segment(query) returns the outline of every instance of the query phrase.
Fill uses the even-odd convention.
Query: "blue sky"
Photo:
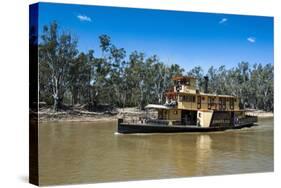
[[[90,49],[94,49],[96,56],[100,55],[98,35],[106,34],[110,36],[113,44],[120,48],[124,48],[127,52],[127,56],[134,50],[143,52],[148,56],[157,54],[165,64],[170,64],[174,63],[178,64],[187,70],[199,65],[206,71],[211,65],[217,67],[224,65],[228,68],[235,67],[239,61],[247,61],[252,64],[257,63],[267,64],[268,63],[273,63],[273,17],[247,16],[223,14],[198,13],[192,12],[155,10],[93,6],[45,3],[40,3],[39,8],[39,36],[42,30],[43,25],[47,25],[56,20],[61,30],[69,31],[77,37],[79,41],[78,45],[79,51],[87,52]]]

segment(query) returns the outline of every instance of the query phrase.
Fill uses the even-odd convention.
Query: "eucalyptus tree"
[[[196,66],[189,71],[187,73],[188,76],[194,76],[197,80],[198,89],[202,90],[203,89],[204,81],[204,72],[201,66]]]
[[[125,73],[127,78],[128,93],[127,94],[128,98],[127,102],[129,103],[129,106],[136,106],[143,107],[144,103],[144,80],[145,76],[144,67],[145,66],[144,62],[145,58],[144,53],[139,52],[137,51],[133,51],[129,56],[128,65],[125,69]]]
[[[170,77],[178,76],[182,76],[185,70],[177,64],[171,64],[170,68],[169,66]]]
[[[100,46],[102,53],[102,57],[105,58],[104,56],[106,55],[104,54],[110,50],[111,43],[111,39],[110,36],[109,36],[105,34],[104,34],[100,36],[99,35]]]
[[[218,82],[218,78],[217,69],[213,67],[215,66],[212,66],[208,69],[207,74],[207,75],[209,79],[209,88],[208,88],[211,94],[212,93],[217,93],[218,88],[217,86]]]
[[[168,82],[170,82],[169,77],[168,79],[169,70],[167,66],[158,59],[157,59],[155,64],[154,64],[152,69],[154,70],[155,74],[155,75],[152,81],[154,82],[154,86],[153,86],[155,93],[154,91],[156,98],[157,96],[157,103],[160,104],[164,102],[164,98],[163,98],[165,90],[168,89],[169,85]]]
[[[69,85],[69,89],[72,95],[72,105],[77,104],[79,100],[78,99],[79,92],[81,88],[80,85],[80,78],[81,70],[82,66],[81,65],[85,63],[85,55],[84,53],[80,53],[76,60],[71,63],[69,68],[68,79],[70,84]]]
[[[41,64],[49,70],[44,72],[49,76],[50,85],[54,104],[53,107],[54,111],[58,111],[58,109],[62,107],[63,97],[69,83],[66,77],[69,71],[70,63],[74,61],[76,56],[78,52],[77,47],[77,40],[69,33],[64,32],[60,33],[58,30],[58,26],[56,22],[52,22],[49,26],[44,26],[43,33],[41,37],[42,41],[40,44],[39,53],[39,63],[41,68]]]
[[[112,104],[116,104],[118,106],[123,106],[125,101],[125,96],[124,91],[126,90],[126,86],[123,81],[124,79],[125,72],[126,62],[124,59],[126,56],[126,51],[122,48],[118,48],[114,45],[111,45],[110,47],[109,62],[111,67],[109,83],[110,84],[109,89],[113,92],[111,96],[111,102]]]
[[[274,74],[274,66],[271,64],[266,64],[264,67],[260,64],[254,66],[252,73],[252,85],[255,89],[254,93],[256,96],[255,104],[257,109],[263,109],[268,111],[272,111],[274,108],[274,103],[273,99],[274,95],[274,85],[273,87],[274,81],[273,82]]]
[[[69,81],[69,90],[71,91],[72,95],[72,104],[90,103],[90,92],[91,70],[91,61],[89,56],[92,54],[87,54],[86,54],[82,52],[78,56],[75,61],[73,61],[70,65],[69,73],[67,78]],[[88,52],[92,53],[92,51]]]
[[[242,103],[244,108],[249,106],[249,86],[250,72],[249,63],[243,61],[239,63],[236,69],[237,76],[236,74],[237,83],[236,88],[237,94],[241,99],[241,103]]]
[[[100,35],[99,38],[100,48],[102,53],[102,57],[94,57],[93,53],[95,52],[91,49],[88,53],[88,70],[90,74],[88,77],[87,88],[88,98],[88,102],[89,110],[93,110],[99,103],[107,103],[109,94],[107,88],[109,75],[111,67],[111,66],[108,60],[108,55],[107,55],[110,49],[111,41],[110,42],[110,37],[106,35]]]
[[[87,104],[89,110],[93,110],[100,104],[108,104],[112,106],[123,107],[128,106],[137,106],[142,110],[147,103],[164,103],[164,91],[173,86],[172,77],[184,75],[185,70],[177,64],[167,65],[156,55],[146,57],[143,52],[135,51],[131,52],[128,58],[126,56],[126,50],[115,46],[112,42],[110,36],[106,35],[99,36],[99,44],[101,56],[94,56],[94,50],[78,53],[77,46],[77,40],[69,33],[59,31],[58,26],[56,22],[52,22],[50,25],[44,26],[39,46],[39,73],[40,101],[45,101],[52,104],[55,111],[59,110],[63,105],[63,100],[65,96],[71,98],[72,104]],[[271,64],[255,64],[252,68],[248,62],[242,61],[235,67],[228,69],[223,65],[217,68],[209,67],[207,74],[209,77],[209,90],[214,93],[235,95],[240,97],[244,106],[259,109],[270,110],[274,109],[273,97],[274,87],[273,89],[274,66]],[[198,80],[198,86],[202,91],[204,71],[201,66],[196,66],[188,71],[186,75],[195,76]]]

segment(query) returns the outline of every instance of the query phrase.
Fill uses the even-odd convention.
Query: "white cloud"
[[[78,15],[77,17],[80,21],[84,21],[91,22],[92,21],[91,18],[85,15]]]
[[[219,22],[219,24],[221,24],[227,22],[229,20],[226,18],[222,18]]]
[[[248,37],[247,40],[251,43],[255,43],[256,42],[256,38],[254,37]]]

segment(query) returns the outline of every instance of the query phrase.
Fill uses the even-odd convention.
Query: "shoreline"
[[[247,115],[257,116],[259,118],[273,118],[274,116],[274,112],[268,112],[260,110],[249,110],[251,111],[247,111],[246,114]]]
[[[118,118],[124,118],[132,120],[137,120],[146,116],[146,112],[133,107],[133,108],[116,109],[116,111],[111,112],[107,111],[103,112],[94,112],[74,110],[69,111],[55,112],[55,113],[50,110],[51,109],[40,110],[38,114],[39,116],[39,123],[50,122],[88,122],[109,121],[117,121]],[[271,112],[267,112],[260,110],[250,110],[246,112],[247,115],[251,115],[258,116],[258,118],[273,118],[275,113]],[[150,111],[152,112],[148,112],[154,117],[156,117],[156,112],[154,111]]]
[[[114,111],[96,112],[91,112],[83,110],[76,110],[57,112],[52,112],[50,109],[42,111],[39,111],[38,116],[39,114],[39,122],[43,122],[41,123],[48,122],[88,122],[109,121],[116,121],[120,118],[124,118],[132,120],[137,120],[146,116],[146,112],[138,109],[136,108],[126,108],[122,109],[118,108]],[[157,117],[155,112],[151,112],[153,116]]]

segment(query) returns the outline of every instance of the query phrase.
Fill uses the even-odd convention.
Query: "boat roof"
[[[172,109],[172,107],[170,106],[155,104],[147,104],[149,105],[145,106],[145,109]]]
[[[192,76],[176,76],[172,78],[173,81],[182,80],[186,80],[191,79],[196,80],[196,78]]]
[[[217,95],[219,94],[206,93],[200,92],[200,95],[211,96],[212,96],[216,97],[214,96],[219,97],[228,97],[235,98],[238,96],[226,95]]]
[[[202,92],[198,93],[193,93],[183,92],[178,93],[180,94],[187,95],[185,94],[196,95],[207,96],[220,97],[224,97],[228,98],[226,97],[231,98],[238,98],[238,96],[228,95],[220,95],[212,93],[206,93]]]

